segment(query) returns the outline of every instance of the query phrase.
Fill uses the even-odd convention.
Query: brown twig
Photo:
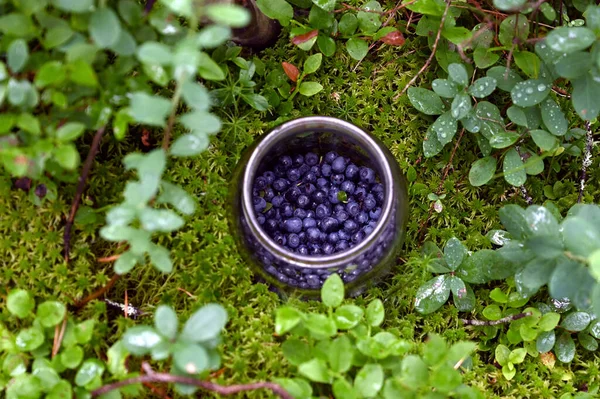
[[[192,294],[188,291],[180,287],[177,287],[177,291],[178,290],[185,293],[186,294],[193,299],[194,299],[198,298],[196,296]]]
[[[170,138],[173,127],[175,120],[176,114],[175,109],[170,115],[168,121],[168,122],[163,138],[162,148],[166,151],[168,151],[169,146],[170,142]]]
[[[399,94],[394,97],[394,101],[397,101],[416,81],[421,74],[428,68],[432,61],[435,55],[437,48],[445,22],[445,20],[449,10],[451,2],[450,0],[446,0],[446,5],[445,9],[441,18],[441,22],[437,33],[436,38],[432,47],[431,53],[425,64],[423,66],[418,72],[408,83]]]
[[[115,255],[114,255],[107,257],[98,258],[97,261],[100,263],[107,263],[115,261],[119,259],[121,255],[122,254],[117,254]]]
[[[56,327],[53,345],[51,356],[53,358],[55,357],[60,349],[66,328],[67,322],[67,315],[64,316],[61,326],[57,325]]]
[[[69,262],[71,231],[74,221],[75,216],[79,207],[85,184],[92,166],[93,161],[98,151],[101,140],[105,130],[105,126],[98,129],[94,137],[89,151],[83,167],[82,172],[79,178],[76,194],[73,200],[69,216],[66,223],[64,233],[64,256],[66,261]]]
[[[129,310],[129,306],[128,295],[127,288],[125,291],[124,306],[123,313],[124,311],[124,316],[125,318],[129,318],[128,312]]]
[[[586,135],[586,142],[583,155],[583,159],[582,163],[580,183],[578,199],[578,204],[582,201],[586,183],[587,177],[587,170],[592,163],[593,134],[591,129],[591,125],[589,121],[585,121]]]
[[[95,299],[96,299],[108,291],[116,282],[119,278],[120,276],[119,274],[115,274],[107,284],[103,287],[91,294],[86,297],[82,300],[76,303],[74,306],[79,309],[86,305],[89,302]]]
[[[179,376],[163,373],[154,372],[149,365],[143,366],[147,374],[127,379],[98,388],[92,392],[92,397],[97,397],[116,389],[133,384],[158,382],[159,383],[176,383],[190,385],[226,396],[244,392],[265,389],[271,390],[274,394],[283,399],[293,399],[293,396],[287,392],[284,388],[277,384],[269,382],[262,382],[225,386],[191,377]]]
[[[510,316],[505,317],[497,320],[490,321],[486,321],[471,319],[473,320],[465,319],[459,319],[464,325],[481,326],[491,326],[508,323],[523,318],[531,316],[533,312],[526,312]]]

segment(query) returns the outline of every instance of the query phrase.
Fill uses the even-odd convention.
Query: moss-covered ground
[[[149,313],[161,302],[173,304],[183,320],[202,304],[215,301],[226,305],[230,316],[222,347],[224,371],[214,380],[226,384],[265,380],[287,375],[289,369],[281,354],[279,341],[274,335],[274,310],[283,302],[263,284],[253,284],[251,272],[238,255],[228,228],[225,210],[230,175],[243,148],[274,124],[277,115],[257,112],[240,105],[237,112],[232,109],[221,110],[225,128],[212,141],[210,150],[197,158],[171,161],[165,177],[180,184],[199,199],[199,209],[180,232],[160,239],[172,252],[176,270],[170,275],[161,275],[150,267],[139,267],[118,281],[106,297],[123,303],[126,291],[130,303]],[[327,59],[315,77],[325,87],[322,92],[311,98],[296,97],[292,116],[327,115],[346,119],[379,137],[391,150],[405,173],[412,167],[416,172],[416,180],[409,185],[410,213],[406,244],[397,266],[384,283],[352,301],[363,303],[375,297],[382,298],[386,307],[386,326],[396,328],[404,338],[419,341],[434,330],[451,340],[471,338],[477,340],[477,331],[462,327],[457,310],[449,304],[430,316],[421,316],[413,310],[413,300],[417,287],[431,276],[417,259],[421,242],[416,233],[429,214],[430,202],[426,195],[437,190],[452,149],[432,159],[422,157],[422,143],[429,121],[410,106],[405,96],[394,102],[394,97],[422,65],[429,52],[423,40],[409,40],[404,48],[375,48],[359,66],[343,52]],[[32,290],[38,297],[53,297],[71,303],[103,286],[112,276],[112,264],[98,262],[98,258],[117,254],[121,249],[99,238],[98,229],[103,219],[103,208],[120,201],[120,194],[128,177],[121,163],[123,154],[140,147],[141,133],[134,130],[122,144],[106,136],[92,169],[83,204],[99,210],[97,223],[74,225],[71,262],[66,264],[62,255],[62,234],[76,184],[58,184],[58,199],[38,207],[29,201],[26,193],[12,188],[13,182],[7,177],[0,177],[0,292],[16,286]],[[500,178],[481,188],[471,187],[467,178],[470,165],[479,156],[475,142],[465,132],[442,190],[446,195],[441,213],[432,212],[425,238],[441,243],[455,235],[473,250],[491,245],[483,235],[498,225],[497,209],[505,203],[525,204],[520,195]],[[465,380],[487,392],[485,396],[511,398],[556,397],[565,392],[575,392],[599,381],[600,360],[597,354],[580,350],[571,365],[544,366],[538,359],[528,358],[512,381],[505,381],[489,352],[480,352]],[[526,185],[536,204],[544,202],[543,186],[560,180],[564,190],[556,203],[563,212],[576,202],[580,159],[562,158],[560,172],[551,171],[547,161],[545,173],[528,179]],[[80,313],[81,317],[98,316],[102,322],[94,344],[99,355],[121,331],[136,321],[108,315],[105,302],[93,300]],[[284,61],[300,64],[306,55],[281,39],[275,47],[258,54],[269,70]],[[590,171],[585,201],[590,202],[598,198],[600,170],[595,162]],[[480,315],[492,286],[476,286],[477,307],[471,318]],[[435,64],[422,76],[422,82],[431,82],[435,69]],[[81,154],[86,156],[91,136],[80,141]],[[319,302],[294,302],[302,308],[320,308]],[[162,132],[151,132],[151,138],[159,142]],[[243,397],[267,397],[267,393],[255,393]]]

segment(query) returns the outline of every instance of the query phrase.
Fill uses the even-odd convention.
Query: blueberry
[[[284,246],[287,242],[286,236],[279,232],[276,232],[273,237],[276,243],[282,246]]]
[[[306,217],[307,213],[308,212],[304,209],[300,208],[296,208],[294,211],[294,217],[299,217],[297,218],[303,219]]]
[[[312,274],[308,276],[307,277],[307,282],[311,287],[315,287],[319,285],[320,281],[318,276],[313,274]]]
[[[287,177],[291,182],[295,182],[299,180],[301,176],[301,175],[300,171],[296,168],[292,168],[287,171]]]
[[[292,156],[293,166],[298,167],[304,163],[305,162],[304,157],[303,155],[299,154]]]
[[[358,201],[363,201],[367,194],[367,193],[366,189],[362,187],[357,187],[354,193],[354,194],[355,199]]]
[[[321,176],[321,169],[319,165],[313,165],[315,166],[311,166],[309,170],[310,173],[314,173],[317,178]]]
[[[263,176],[266,180],[268,185],[272,184],[276,178],[275,174],[271,171],[268,171],[263,173]]]
[[[335,250],[339,252],[347,250],[349,247],[349,245],[347,241],[345,240],[339,240],[335,245]]]
[[[319,229],[315,227],[311,227],[306,230],[306,232],[308,241],[312,243],[315,243],[320,241],[320,233],[321,233]]]
[[[288,203],[286,203],[281,206],[281,216],[285,218],[289,218],[293,216],[294,209],[292,205]]]
[[[260,214],[256,216],[257,220],[257,222],[261,225],[265,224],[266,218],[264,215]]]
[[[348,233],[353,233],[359,229],[359,226],[357,222],[352,219],[349,219],[344,222],[344,231]]]
[[[351,164],[346,167],[345,174],[346,178],[352,180],[356,179],[358,177],[359,169],[356,165],[352,164]]]
[[[261,195],[261,191],[255,188],[253,188],[252,191],[252,196],[254,197],[259,196]]]
[[[309,253],[307,246],[303,245],[302,245],[298,247],[297,252],[298,253],[301,255],[308,255]]]
[[[320,224],[321,230],[326,233],[328,233],[332,232],[338,228],[339,224],[338,220],[332,217],[326,217],[324,218],[323,218]]]
[[[355,184],[352,182],[348,180],[349,181],[343,181],[340,186],[340,189],[345,192],[349,195],[351,195],[354,193],[355,189]]]
[[[378,220],[381,215],[382,209],[379,207],[374,209],[369,212],[369,217],[373,220]]]
[[[348,202],[346,205],[346,209],[349,214],[349,215],[354,216],[358,215],[360,212],[360,206],[357,202],[351,201],[353,202]]]
[[[279,226],[279,225],[278,221],[273,218],[268,218],[266,221],[264,226],[265,230],[269,232],[273,232],[277,230]]]
[[[316,180],[316,183],[319,188],[328,188],[329,184],[329,181],[326,179],[321,177]]]
[[[321,172],[322,176],[327,177],[329,177],[332,173],[332,169],[330,165],[328,164],[323,164],[321,167]]]
[[[342,210],[341,210],[334,212],[334,216],[339,222],[343,222],[349,219],[349,215],[346,211]]]
[[[256,178],[254,182],[254,188],[258,189],[259,190],[263,190],[267,187],[268,183],[266,178],[262,176],[260,176]]]
[[[342,173],[345,171],[347,164],[346,160],[343,157],[339,156],[332,161],[331,164],[333,171],[338,173]]]
[[[344,175],[340,173],[341,174],[333,174],[331,177],[332,184],[339,185],[343,183],[345,179]]]
[[[274,172],[277,178],[278,177],[284,177],[286,174],[286,170],[287,170],[283,165],[279,164],[276,164],[274,168]]]
[[[290,234],[289,234],[287,238],[288,246],[293,249],[297,248],[300,244],[300,239],[298,235],[294,233]]]
[[[375,198],[377,202],[379,205],[383,205],[385,199],[385,195],[384,192],[376,192],[375,194]]]
[[[340,240],[349,240],[350,238],[350,234],[343,230],[343,229],[338,231],[338,236]]]
[[[365,212],[360,212],[356,217],[355,219],[357,223],[362,224],[364,224],[363,225],[367,223],[369,219],[368,214]]]
[[[264,196],[265,200],[270,201],[274,198],[275,194],[274,190],[270,187],[267,187],[264,191]]]
[[[329,243],[325,243],[322,247],[322,250],[324,254],[329,255],[333,253],[335,249],[334,245],[333,245]]]
[[[330,203],[334,204],[338,204],[340,201],[339,196],[338,198],[339,189],[334,187],[329,190],[328,195],[327,197]]]
[[[377,183],[372,186],[371,191],[375,193],[384,192],[384,187],[381,183]]]
[[[364,209],[369,211],[373,209],[377,206],[377,203],[373,195],[374,194],[368,194],[364,200],[363,205],[363,207]]]
[[[283,204],[284,200],[285,199],[281,196],[274,196],[271,201],[272,205],[274,208],[278,208]]]
[[[303,178],[303,182],[310,183],[315,183],[317,180],[316,174],[312,172],[309,171]]]
[[[363,182],[370,183],[374,183],[375,181],[375,172],[371,169],[367,167],[361,167],[359,172],[360,180]]]
[[[334,211],[337,212],[344,210],[345,210],[345,208],[343,204],[336,204],[334,207]]]
[[[253,199],[254,210],[257,212],[261,212],[264,211],[267,205],[267,203],[265,199],[261,197],[257,196],[256,195]]]
[[[299,233],[298,236],[301,243],[305,243],[306,241],[306,233],[303,231]]]
[[[314,184],[310,183],[306,183],[301,186],[301,190],[305,193],[304,194],[311,196],[310,195],[316,191],[316,188]]]
[[[331,208],[326,204],[321,204],[317,206],[315,210],[315,214],[317,219],[322,219],[331,215]]]
[[[287,180],[286,179],[278,178],[280,179],[276,179],[273,183],[272,186],[274,190],[279,192],[283,192],[288,188],[289,184]]]
[[[317,165],[319,161],[319,156],[314,153],[310,152],[305,155],[304,160],[307,165],[312,166]]]
[[[301,219],[297,217],[291,217],[293,218],[286,219],[283,223],[283,229],[289,233],[299,233],[302,229],[303,223]]]
[[[326,200],[327,196],[325,192],[321,190],[316,190],[312,195],[312,200],[318,204],[322,204]]]
[[[327,233],[326,233],[322,231],[321,231],[319,240],[322,242],[325,242],[327,239]]]
[[[264,216],[269,219],[277,219],[277,221],[280,217],[280,213],[279,213],[277,208],[273,208],[272,206],[272,208],[265,212],[264,211]]]
[[[375,229],[371,226],[368,225],[364,227],[363,230],[366,236],[370,235],[374,230]]]
[[[319,255],[323,252],[322,251],[320,246],[311,246],[310,245],[309,250],[310,255]]]
[[[310,228],[315,227],[317,226],[317,222],[314,218],[310,217],[307,216],[303,221],[303,228],[306,230]]]
[[[327,242],[334,244],[338,242],[339,240],[339,236],[338,232],[332,232],[328,234],[327,238]]]
[[[286,170],[293,166],[293,162],[291,157],[286,155],[279,158],[279,162]]]
[[[287,201],[291,203],[295,203],[300,195],[302,195],[302,193],[299,187],[295,186],[293,186],[285,192],[284,197]]]
[[[325,162],[331,164],[338,156],[337,152],[331,151],[327,153],[324,158]]]
[[[367,191],[369,191],[370,184],[362,181],[359,182],[355,185],[360,188],[364,188]]]
[[[301,208],[305,208],[310,204],[310,200],[309,197],[303,194],[302,194],[297,198],[296,202],[297,206]]]
[[[308,165],[304,164],[303,164],[298,167],[298,171],[299,170],[301,176],[303,176],[310,171],[310,167]]]
[[[357,244],[364,240],[365,234],[363,231],[359,230],[351,236],[351,239],[354,244]]]

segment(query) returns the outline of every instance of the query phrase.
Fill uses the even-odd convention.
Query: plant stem
[[[460,319],[461,322],[466,325],[481,326],[492,326],[507,323],[523,318],[531,316],[533,314],[530,312],[527,312],[509,316],[496,320],[490,321],[486,321],[471,319],[473,320],[465,319]]]
[[[260,389],[269,389],[280,398],[285,399],[293,399],[293,396],[287,392],[284,388],[277,384],[269,382],[261,382],[228,386],[224,386],[207,381],[203,381],[193,377],[178,376],[165,373],[155,373],[146,362],[143,367],[147,374],[106,385],[97,389],[92,392],[92,397],[97,397],[119,388],[129,385],[142,383],[151,383],[155,382],[164,383],[176,383],[190,385],[226,396],[248,391],[252,391]]]
[[[109,290],[116,282],[119,278],[120,276],[119,274],[115,274],[111,279],[105,286],[93,293],[89,295],[82,300],[76,303],[75,307],[79,309],[86,305],[86,304],[92,300],[96,299]]]
[[[170,139],[177,111],[182,93],[183,83],[182,85],[183,79],[179,79],[177,83],[173,97],[171,102],[172,108],[171,113],[168,120],[167,126],[164,133],[162,147],[165,152],[169,150]]]
[[[591,125],[589,121],[585,121],[586,133],[586,144],[584,149],[581,173],[579,193],[577,202],[579,203],[582,201],[587,177],[587,171],[588,167],[592,165],[592,155],[591,153],[593,145],[593,135],[591,129]]]

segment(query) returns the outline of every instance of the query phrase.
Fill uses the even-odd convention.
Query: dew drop
[[[534,92],[533,88],[529,87],[527,88],[526,89],[526,93],[528,94],[532,94]]]
[[[542,84],[539,84],[537,87],[538,91],[542,92],[542,91],[546,90],[546,85]]]

